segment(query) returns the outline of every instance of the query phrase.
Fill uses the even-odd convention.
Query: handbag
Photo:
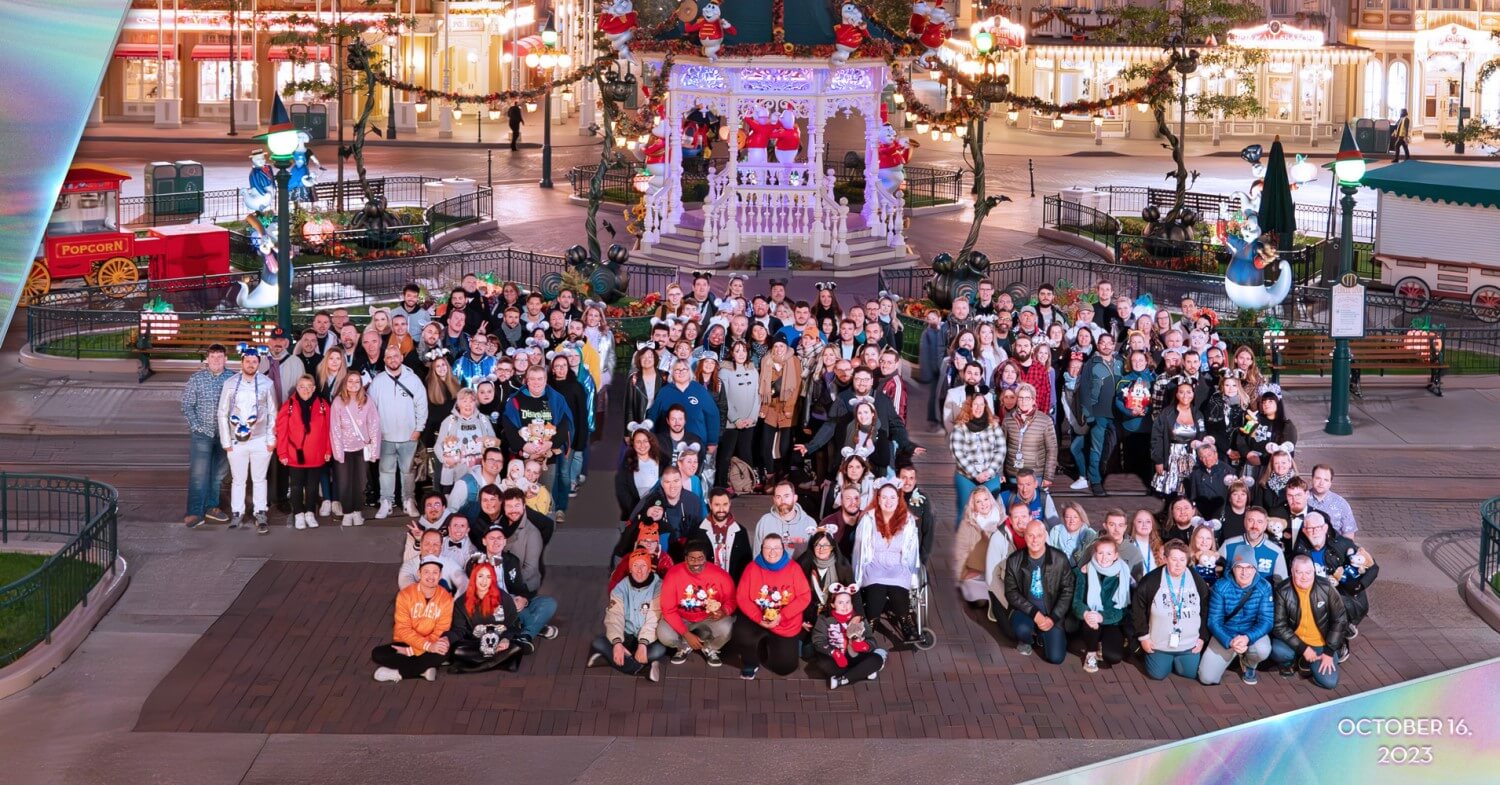
[[[345,414],[351,425],[355,430],[362,444],[364,445],[362,449],[365,460],[370,463],[377,462],[379,457],[375,450],[374,445],[369,444],[358,424],[354,419],[346,405]]]

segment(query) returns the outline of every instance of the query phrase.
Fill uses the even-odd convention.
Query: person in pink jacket
[[[381,435],[380,418],[375,402],[366,395],[362,376],[349,373],[333,401],[330,419],[331,452],[334,460],[334,477],[342,511],[341,526],[358,526],[364,523],[362,507],[364,501],[368,462],[379,455]]]

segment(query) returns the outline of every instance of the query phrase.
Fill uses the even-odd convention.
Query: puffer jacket
[[[1347,612],[1342,598],[1327,580],[1316,577],[1310,590],[1309,601],[1317,627],[1322,633],[1325,640],[1325,650],[1331,652],[1336,651],[1343,646],[1347,619]],[[1272,634],[1299,655],[1307,645],[1297,636],[1296,631],[1301,621],[1301,610],[1295,586],[1290,579],[1280,583],[1274,590],[1274,620]]]
[[[1245,635],[1251,643],[1271,633],[1275,616],[1270,583],[1257,574],[1249,587],[1241,587],[1232,576],[1226,575],[1216,581],[1210,594],[1206,624],[1211,635],[1221,646],[1228,648],[1232,639],[1239,635]],[[1231,618],[1226,615],[1238,608]]]
[[[1079,393],[1082,414],[1085,420],[1099,419],[1114,420],[1114,394],[1121,375],[1121,360],[1116,356],[1107,361],[1097,353],[1093,353],[1084,366]]]
[[[1006,442],[1005,472],[1007,476],[1014,477],[1021,468],[1034,469],[1040,482],[1050,482],[1056,470],[1058,449],[1056,427],[1052,417],[1040,410],[1035,411],[1023,437],[1019,410],[1004,417],[1002,424]],[[1017,465],[1018,456],[1023,465]]]

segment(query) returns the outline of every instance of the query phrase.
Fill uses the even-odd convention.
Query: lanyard
[[[1182,611],[1184,603],[1183,593],[1184,593],[1186,578],[1186,570],[1178,580],[1176,590],[1173,589],[1170,575],[1164,575],[1164,582],[1168,590],[1171,603],[1173,607],[1173,623],[1177,624],[1182,617]]]
[[[1013,463],[1016,469],[1024,468],[1024,441],[1026,433],[1035,417],[1023,417],[1018,411],[1015,418],[1019,426],[1019,431],[1017,437],[1017,450],[1013,457]]]

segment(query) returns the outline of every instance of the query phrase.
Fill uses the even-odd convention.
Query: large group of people
[[[1099,281],[1077,309],[1058,308],[1052,286],[1040,286],[1033,301],[1019,306],[987,281],[978,284],[975,301],[960,300],[948,314],[928,313],[918,372],[931,391],[928,423],[947,431],[955,466],[957,536],[952,564],[960,595],[1012,635],[1020,652],[1061,664],[1075,650],[1089,673],[1139,653],[1147,675],[1158,680],[1174,673],[1213,685],[1237,661],[1245,683],[1257,683],[1260,663],[1275,662],[1287,676],[1302,668],[1321,686],[1331,687],[1369,606],[1367,590],[1379,572],[1370,553],[1352,540],[1358,526],[1348,502],[1332,491],[1334,469],[1321,463],[1304,476],[1296,464],[1296,428],[1283,409],[1281,388],[1262,379],[1251,347],[1229,347],[1217,336],[1218,315],[1184,297],[1177,313],[1156,306],[1151,298],[1117,297],[1109,281]],[[1070,501],[1059,513],[1051,496],[1054,479],[1067,469],[1076,479],[1068,489],[1106,497],[1105,479],[1114,470],[1136,474],[1149,495],[1162,499],[1161,510],[1109,508],[1096,532],[1081,505]]]
[[[946,437],[954,458],[953,577],[962,597],[1015,641],[1019,652],[1059,664],[1076,651],[1088,673],[1138,655],[1152,679],[1177,674],[1216,684],[1236,662],[1248,684],[1266,661],[1331,687],[1369,605],[1366,591],[1378,572],[1327,464],[1303,477],[1296,465],[1296,429],[1283,410],[1280,389],[1260,378],[1253,351],[1217,341],[1217,315],[1185,298],[1178,313],[1120,296],[1101,280],[1081,308],[1063,309],[1045,284],[1026,304],[982,281],[975,297],[927,314],[917,362],[907,370],[897,297],[841,304],[835,283],[820,283],[812,301],[790,300],[783,280],[751,295],[744,277],[695,273],[690,287],[672,284],[662,293],[648,339],[632,346],[616,372],[616,337],[602,306],[565,289],[554,299],[469,275],[436,307],[411,285],[395,307],[370,309],[362,327],[345,308],[319,313],[298,336],[274,331],[261,346],[214,347],[182,395],[192,443],[186,526],[218,522],[268,533],[273,502],[296,528],[406,515],[392,642],[372,652],[378,681],[518,667],[543,639],[555,637],[556,600],[543,592],[548,544],[586,478],[591,454],[617,467],[613,488],[620,523],[587,664],[661,680],[665,668],[699,656],[712,668],[733,660],[746,680],[805,667],[835,689],[877,677],[891,652],[932,642],[924,611],[938,518],[912,460],[925,452],[908,429],[912,383],[928,385],[930,430]],[[1072,490],[1102,496],[1111,471],[1134,472],[1162,511],[1110,509],[1096,528],[1078,500],[1053,499],[1054,483],[1068,472]],[[626,422],[621,445],[601,442],[613,387]],[[228,512],[219,492],[230,474]]]

